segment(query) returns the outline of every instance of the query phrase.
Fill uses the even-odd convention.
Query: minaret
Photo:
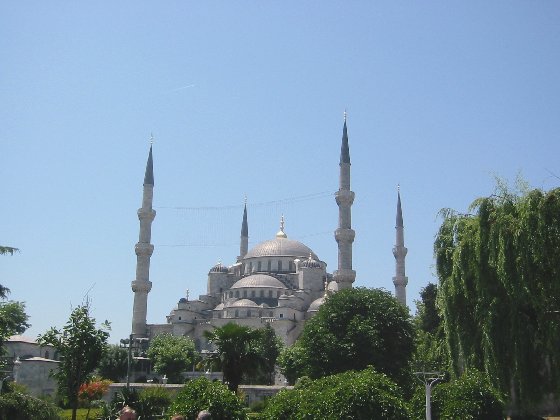
[[[242,224],[241,230],[240,251],[240,255],[238,259],[238,261],[240,260],[247,254],[248,250],[248,237],[249,237],[248,233],[247,210],[247,203],[245,199],[245,201]]]
[[[395,286],[395,296],[402,305],[406,306],[406,286],[408,282],[408,278],[405,274],[405,258],[407,254],[407,249],[404,245],[404,229],[401,204],[400,191],[398,187],[397,215],[396,213],[396,244],[393,249],[393,253],[396,261],[396,274],[393,278],[393,282]]]
[[[340,289],[352,287],[356,274],[352,267],[352,244],[356,233],[351,228],[351,207],[353,203],[355,195],[350,189],[350,158],[347,131],[346,116],[345,111],[340,161],[340,166],[339,189],[335,194],[336,203],[339,207],[339,219],[338,228],[335,232],[335,238],[338,244],[338,269],[332,274]]]
[[[149,280],[149,274],[150,260],[154,247],[151,243],[151,225],[157,213],[152,209],[153,199],[154,178],[153,173],[152,147],[151,145],[146,168],[143,189],[143,194],[142,207],[137,211],[140,224],[139,242],[135,245],[135,251],[137,258],[136,278],[131,284],[134,295],[132,326],[132,335],[143,337],[147,336],[147,298],[153,284]]]

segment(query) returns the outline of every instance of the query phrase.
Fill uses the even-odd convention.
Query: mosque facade
[[[352,268],[352,249],[355,233],[351,225],[351,209],[355,195],[350,186],[350,157],[346,117],[344,121],[339,168],[339,188],[334,197],[339,208],[338,227],[334,233],[338,249],[338,268],[332,273],[327,273],[327,265],[306,245],[287,236],[282,218],[279,231],[271,239],[261,242],[249,249],[249,224],[246,204],[242,216],[239,255],[232,265],[218,263],[208,271],[206,294],[191,300],[187,297],[182,297],[167,317],[166,324],[147,324],[148,295],[152,287],[149,274],[150,262],[154,247],[151,243],[151,226],[156,214],[152,207],[153,201],[154,179],[152,147],[149,152],[144,181],[142,206],[138,211],[140,226],[139,240],[135,247],[137,258],[136,279],[131,283],[134,296],[132,326],[132,336],[151,338],[162,333],[191,337],[199,350],[210,349],[203,333],[231,322],[255,328],[271,325],[277,335],[287,345],[293,344],[300,334],[306,321],[316,313],[329,294],[345,288],[351,288],[357,274]],[[405,274],[405,257],[408,250],[404,246],[404,231],[400,195],[399,191],[397,205],[396,230],[396,243],[393,249],[396,265],[396,272],[393,278],[396,298],[406,307],[406,287],[408,280]]]

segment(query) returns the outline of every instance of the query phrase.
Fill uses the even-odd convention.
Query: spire
[[[341,150],[340,160],[340,164],[346,163],[350,164],[350,158],[348,141],[347,128],[346,117],[346,113],[345,111],[344,118],[343,132]]]
[[[401,204],[400,191],[400,185],[398,185],[398,199],[397,204],[396,223],[396,227],[404,227],[403,221]]]
[[[148,158],[146,166],[145,176],[144,181],[144,185],[154,185],[153,164],[152,149],[152,145],[150,145],[149,155]]]
[[[247,205],[245,201],[241,230],[241,236],[244,237],[248,237],[248,231],[247,212]]]

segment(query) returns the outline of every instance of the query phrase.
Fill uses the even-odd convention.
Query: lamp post
[[[416,372],[414,373],[423,384],[424,382],[425,388],[426,400],[425,404],[426,408],[426,420],[431,420],[431,391],[433,386],[444,378],[445,374],[444,372],[423,372]]]
[[[120,340],[121,344],[128,346],[127,366],[126,385],[127,391],[130,386],[130,381],[131,367],[132,359],[147,359],[142,357],[132,357],[132,350],[133,342],[146,342],[150,339],[146,337],[140,337],[134,338],[134,334],[130,334],[129,338]]]

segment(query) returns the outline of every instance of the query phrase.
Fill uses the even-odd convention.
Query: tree
[[[467,215],[448,210],[442,211],[443,221],[435,240],[434,248],[440,285],[438,292],[438,305],[441,309],[447,345],[453,364],[453,371],[457,376],[466,369],[476,368],[486,373],[496,387],[509,394],[510,404],[522,410],[538,403],[545,396],[560,393],[560,316],[560,227],[560,188],[545,192],[538,190],[514,192],[499,184],[496,193],[492,196],[478,199],[473,203]]]
[[[37,340],[44,345],[51,345],[57,349],[61,359],[58,370],[53,374],[58,383],[58,392],[67,399],[72,411],[72,420],[76,420],[76,410],[78,406],[80,385],[89,380],[93,371],[95,370],[107,348],[108,331],[109,325],[107,321],[103,323],[100,329],[96,328],[95,319],[91,318],[89,312],[89,306],[87,303],[74,308],[71,313],[69,320],[62,330],[53,327]]]
[[[264,420],[291,419],[323,419],[328,420],[351,419],[377,419],[404,420],[410,418],[399,387],[385,375],[376,372],[371,368],[358,372],[350,371],[314,380],[307,381],[301,386],[297,386],[292,390],[283,390],[269,400],[265,409],[261,414],[260,418]]]
[[[255,335],[254,343],[257,359],[254,363],[257,365],[256,371],[251,375],[246,378],[248,383],[270,385],[274,385],[274,378],[276,362],[283,347],[281,340],[277,337],[275,332],[268,322],[265,327],[257,329]]]
[[[0,355],[4,355],[4,350],[3,346],[6,339],[15,334],[21,334],[31,325],[27,322],[29,318],[25,311],[25,305],[23,302],[11,301],[2,301],[0,304]],[[10,291],[9,289],[0,285],[0,299],[6,299]]]
[[[217,357],[220,363],[224,377],[224,381],[228,383],[229,390],[236,392],[238,387],[241,382],[244,375],[251,374],[259,365],[259,354],[256,343],[259,334],[253,329],[233,323],[229,323],[221,327],[217,328],[211,331],[204,331],[205,337],[216,347]]]
[[[211,382],[206,378],[202,377],[188,382],[177,395],[169,410],[170,414],[180,414],[189,419],[194,419],[200,410],[208,410],[212,415],[212,419],[221,420],[244,420],[247,418],[242,401],[222,383],[218,382]]]
[[[154,371],[166,375],[170,383],[179,383],[183,382],[182,372],[185,371],[197,361],[197,355],[194,343],[190,338],[181,336],[176,336],[166,333],[161,333],[151,340],[148,352],[148,357],[152,362]]]
[[[27,420],[31,419],[36,420],[60,420],[59,409],[51,403],[17,391],[12,392],[4,393],[0,395],[0,419],[4,420]]]
[[[19,252],[19,249],[17,248],[5,246],[0,246],[0,255],[5,255],[9,254],[12,255],[17,252]]]
[[[315,316],[305,324],[302,334],[294,346],[286,352],[299,357],[293,357],[284,355],[281,359],[284,363],[289,360],[291,364],[291,376],[308,376],[313,379],[350,370],[361,370],[371,365],[378,371],[384,373],[397,382],[407,377],[414,346],[413,339],[413,327],[407,309],[396,300],[389,292],[379,289],[354,288],[342,290],[328,297]],[[288,366],[283,364],[284,373]]]
[[[430,283],[420,291],[421,301],[416,301],[417,309],[417,313],[414,319],[414,323],[416,328],[415,351],[413,365],[415,370],[420,371],[445,371],[449,370],[450,363],[446,345],[445,336],[440,316],[436,306],[437,294],[438,287],[434,284]]]
[[[126,377],[128,364],[128,350],[118,345],[109,345],[100,362],[97,371],[97,375],[110,380],[114,382],[118,382],[122,380],[122,378]]]

